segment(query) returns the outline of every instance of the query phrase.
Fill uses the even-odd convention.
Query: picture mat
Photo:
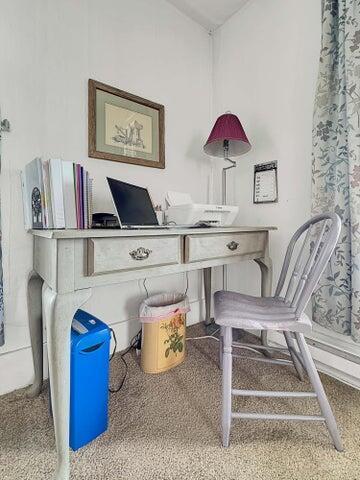
[[[143,142],[143,146],[137,145],[126,145],[125,148],[140,152],[144,152],[150,154],[152,153],[152,117],[120,107],[111,104],[105,103],[105,143],[108,145],[114,146],[118,148],[124,148],[122,144],[118,142],[114,139],[119,133],[117,126],[126,129],[126,133],[129,134],[130,126],[138,123],[143,128],[139,131]],[[136,139],[136,129],[134,128],[133,134]]]
[[[116,155],[120,155],[152,161],[159,162],[159,114],[158,110],[143,105],[120,97],[116,95],[97,89],[96,92],[96,150]],[[130,114],[126,112],[133,112],[134,116],[131,121],[137,120],[140,124],[144,121],[143,128],[140,132],[146,148],[144,149],[140,147],[116,142],[112,142],[111,139],[117,132],[113,132],[111,127],[116,118],[123,119]],[[108,112],[108,132],[106,126],[107,120],[106,109]],[[151,146],[150,149],[145,141],[151,139],[149,143]],[[120,108],[117,111],[116,108],[111,111],[111,106]],[[126,125],[117,125],[120,127],[126,127]],[[150,132],[150,124],[152,128]]]

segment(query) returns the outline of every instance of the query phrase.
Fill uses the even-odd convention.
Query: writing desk
[[[35,380],[29,391],[32,396],[40,392],[43,379],[42,318],[45,318],[53,413],[58,461],[55,479],[68,480],[70,473],[69,455],[70,339],[71,322],[75,313],[91,296],[92,288],[99,286],[118,284],[126,281],[202,269],[204,273],[206,323],[210,324],[211,288],[211,268],[246,260],[253,260],[259,264],[261,271],[261,295],[271,295],[271,260],[268,252],[269,232],[273,227],[218,227],[209,229],[177,229],[111,230],[107,229],[79,230],[34,230],[30,232],[34,237],[34,270],[28,280],[28,302],[31,340],[34,362]]]

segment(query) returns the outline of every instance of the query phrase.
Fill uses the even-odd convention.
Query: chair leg
[[[231,393],[232,385],[232,327],[225,327],[223,330],[223,353],[222,386],[222,443],[224,447],[229,447],[229,442],[232,413],[232,397]]]
[[[336,421],[329,403],[324,389],[318,373],[307,344],[303,335],[303,334],[296,333],[296,339],[298,343],[302,357],[303,357],[308,374],[313,387],[317,395],[317,397],[322,413],[325,418],[326,424],[333,441],[335,447],[338,451],[342,451],[343,449],[342,443]]]
[[[295,354],[294,355],[295,345],[293,338],[291,336],[290,332],[286,331],[283,331],[283,332],[288,349],[293,363],[296,371],[300,380],[304,382],[304,373],[303,368],[299,360]]]

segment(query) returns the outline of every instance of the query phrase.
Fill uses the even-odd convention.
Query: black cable
[[[143,286],[146,292],[147,298],[149,297],[148,288],[147,290],[146,284],[146,280],[148,279],[144,278],[143,282]]]
[[[111,327],[110,330],[110,331],[113,337],[114,341],[114,348],[112,353],[111,354],[109,361],[110,361],[110,363],[113,358],[115,354],[117,347],[117,339],[114,331]]]
[[[186,273],[186,288],[184,293],[185,297],[187,294],[189,285],[188,272],[184,272]]]
[[[185,290],[184,295],[187,295],[188,290],[189,286],[189,283],[188,272],[185,272],[186,278],[186,286]],[[146,284],[147,278],[144,278],[143,281],[143,286],[145,290],[147,297],[148,299],[149,297],[149,293]]]
[[[129,353],[131,349],[136,347],[139,343],[141,336],[141,329],[132,339],[128,348],[120,354],[120,358],[122,361],[125,367],[125,372],[121,381],[118,387],[114,388],[113,389],[110,385],[109,388],[109,392],[112,393],[116,393],[120,391],[124,384],[127,376],[128,370],[128,365],[124,357],[127,353]],[[116,352],[117,346],[117,339],[114,331],[111,327],[110,330],[114,340],[114,348],[109,360],[111,362]]]

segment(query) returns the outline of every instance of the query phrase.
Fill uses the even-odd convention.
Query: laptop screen
[[[120,225],[124,226],[139,225],[158,225],[157,219],[150,196],[147,189],[107,177],[107,179],[119,219]]]

